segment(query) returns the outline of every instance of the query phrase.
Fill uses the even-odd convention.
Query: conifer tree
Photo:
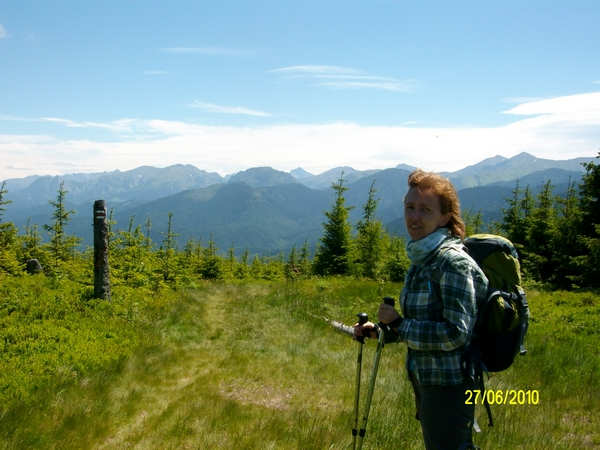
[[[258,255],[254,255],[254,258],[253,258],[249,269],[251,277],[254,279],[262,279],[263,265]]]
[[[527,244],[522,252],[523,266],[526,272],[535,279],[542,282],[555,282],[557,258],[561,256],[555,254],[555,247],[554,245],[556,233],[555,227],[557,222],[557,213],[554,205],[553,186],[549,181],[542,184],[541,190],[537,197],[537,203],[532,210],[528,217]]]
[[[235,249],[233,243],[232,243],[229,250],[228,256],[225,262],[225,270],[227,277],[232,279],[236,277],[238,263],[235,254]]]
[[[375,187],[376,180],[374,180],[370,186],[368,198],[363,208],[363,218],[357,222],[357,236],[355,242],[356,254],[357,258],[356,263],[356,270],[358,274],[371,279],[379,279],[382,274],[382,268],[383,260],[386,250],[386,242],[382,222],[377,219],[375,215],[379,200],[375,197],[376,191]]]
[[[145,238],[144,245],[147,250],[150,250],[152,246],[152,241],[150,237],[150,232],[152,228],[152,221],[150,217],[148,217],[145,222],[144,226],[145,232]]]
[[[149,274],[156,265],[155,258],[153,254],[147,250],[144,245],[145,237],[142,232],[141,225],[135,225],[135,215],[129,219],[128,230],[121,230],[114,234],[114,238],[111,242],[110,246],[111,262],[110,268],[111,272],[111,277],[116,284],[121,280],[131,286],[137,287],[147,285],[150,281]]]
[[[10,200],[6,200],[5,197],[9,190],[5,189],[6,183],[6,181],[3,181],[0,187],[0,223],[2,222],[4,213],[7,210],[4,206],[11,203],[12,201]]]
[[[203,251],[203,264],[201,272],[202,277],[209,280],[217,280],[222,279],[223,275],[222,258],[218,254],[218,249],[211,235],[207,244],[207,246]]]
[[[320,245],[317,250],[314,264],[315,272],[319,275],[330,275],[345,274],[349,272],[351,247],[352,242],[351,229],[349,222],[349,212],[354,207],[346,207],[345,204],[344,192],[349,189],[344,186],[344,171],[337,183],[332,183],[332,187],[336,193],[336,199],[331,211],[323,211],[328,220],[323,225],[325,233],[320,239]]]
[[[162,268],[163,278],[165,282],[170,281],[174,281],[174,274],[171,266],[176,252],[176,243],[175,238],[179,236],[179,234],[174,233],[172,229],[172,219],[173,213],[169,211],[168,216],[167,232],[160,234],[164,234],[163,244],[162,259],[163,264]]]
[[[300,272],[298,266],[298,259],[296,247],[294,244],[288,256],[287,262],[285,265],[285,276],[287,279],[294,280],[298,276]]]
[[[190,238],[186,247],[190,249],[189,255],[187,259],[187,263],[189,267],[192,274],[197,275],[201,274],[203,265],[203,256],[204,254],[201,240],[200,238],[197,242],[194,238]]]
[[[242,280],[248,278],[250,273],[250,265],[249,267],[250,259],[250,253],[247,247],[242,254],[239,263],[236,267],[235,278]]]
[[[466,229],[466,235],[469,236],[476,234],[479,234],[483,232],[483,224],[484,226],[481,210],[478,210],[477,214],[473,215],[472,210],[465,211],[461,214],[465,223]]]
[[[276,280],[280,279],[285,278],[285,257],[282,251],[277,257],[272,257],[267,255],[263,255],[262,260],[262,273],[261,278],[267,280]]]
[[[575,187],[575,183],[572,183],[569,177],[569,183],[566,198],[556,197],[558,215],[554,238],[555,256],[557,259],[557,263],[555,271],[555,278],[557,287],[568,289],[573,288],[573,282],[581,276],[581,271],[574,262],[574,258],[583,253],[583,246],[578,234],[581,227],[581,212],[579,204],[579,199]]]
[[[21,272],[21,268],[17,258],[17,247],[16,243],[17,239],[17,230],[12,222],[8,222],[4,223],[0,223],[0,278],[3,274],[16,275]]]
[[[578,242],[582,245],[583,249],[582,253],[572,259],[575,270],[579,273],[572,278],[579,286],[594,287],[600,287],[600,166],[593,162],[583,164],[586,170],[580,185],[580,210],[581,218]],[[597,158],[600,158],[600,152]]]
[[[57,268],[59,263],[72,259],[75,247],[82,240],[74,236],[67,235],[65,229],[72,216],[75,212],[74,210],[67,210],[65,199],[68,191],[64,189],[64,180],[60,183],[56,201],[48,201],[55,208],[52,216],[53,222],[49,225],[43,225],[43,227],[49,234],[50,240],[47,246],[55,263],[55,268]]]
[[[310,260],[310,251],[309,247],[308,240],[306,239],[300,251],[300,258],[298,264],[299,274],[302,276],[308,276],[312,274],[312,263]]]
[[[524,257],[523,250],[526,247],[529,233],[529,223],[528,219],[534,204],[534,200],[528,185],[524,191],[519,188],[519,180],[517,180],[515,189],[512,190],[513,197],[506,199],[509,205],[508,208],[501,208],[503,216],[501,223],[499,225],[505,236],[512,242],[522,258]]]
[[[17,242],[17,230],[12,222],[8,222],[2,223],[2,217],[5,210],[4,206],[12,202],[9,200],[5,200],[5,194],[9,192],[5,188],[6,182],[4,181],[0,187],[0,277],[3,273],[13,275],[19,273],[20,269],[17,258],[16,251],[18,247]]]
[[[46,262],[46,255],[41,248],[42,237],[38,230],[38,226],[36,224],[30,225],[30,220],[29,218],[25,227],[25,235],[21,238],[22,245],[20,253],[20,261],[26,261],[30,259],[38,259],[42,266],[44,266]]]
[[[581,235],[588,237],[595,237],[596,233],[595,226],[600,224],[600,166],[592,162],[582,164],[586,170],[580,186],[580,201],[582,214]],[[600,152],[597,158],[600,159]]]

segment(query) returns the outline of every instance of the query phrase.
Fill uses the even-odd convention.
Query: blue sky
[[[496,155],[510,157],[525,151],[541,158],[562,159],[598,155],[600,144],[600,1],[462,0],[363,0],[119,0],[5,0],[0,3],[0,180],[36,175],[127,170],[143,165],[161,167],[181,163],[224,174],[264,165],[287,171],[300,167],[316,174],[337,166],[351,166],[360,170],[392,167],[402,163],[437,171],[456,170]]]

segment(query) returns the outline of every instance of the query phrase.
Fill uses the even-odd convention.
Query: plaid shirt
[[[463,375],[461,357],[471,338],[477,315],[477,305],[487,297],[487,279],[477,264],[463,249],[460,239],[456,237],[448,237],[421,266],[412,265],[407,275],[400,299],[401,307],[404,318],[397,331],[399,340],[408,344],[407,361],[407,369],[415,371],[421,385],[456,385],[463,382]],[[430,295],[430,289],[436,289],[439,294]],[[439,279],[439,286],[434,285]]]

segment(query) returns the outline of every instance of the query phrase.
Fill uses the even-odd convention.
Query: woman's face
[[[431,189],[420,189],[416,187],[411,187],[404,201],[404,216],[407,230],[412,240],[418,241],[429,235],[441,227],[446,226],[450,218],[450,214],[442,214],[441,210],[440,199]]]

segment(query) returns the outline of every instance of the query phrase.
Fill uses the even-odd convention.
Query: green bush
[[[169,302],[169,298],[158,297],[143,291],[124,288],[114,292],[112,302],[90,299],[91,288],[69,281],[37,275],[5,279],[0,289],[0,343],[2,350],[0,357],[0,404],[5,409],[16,403],[25,404],[39,402],[35,392],[65,374],[75,380],[83,375],[116,367],[133,353],[140,344],[153,321],[157,310]]]

